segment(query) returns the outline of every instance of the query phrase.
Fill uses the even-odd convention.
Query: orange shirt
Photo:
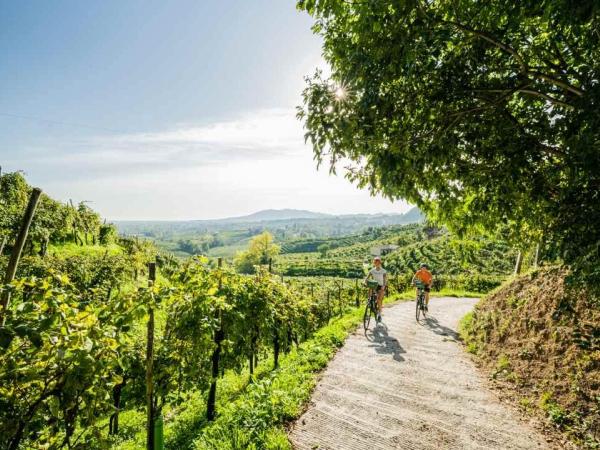
[[[429,285],[432,283],[432,275],[427,269],[423,268],[421,268],[415,273],[415,277],[424,283],[424,284]]]

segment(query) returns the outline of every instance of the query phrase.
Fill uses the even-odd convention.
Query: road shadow
[[[373,329],[369,329],[365,334],[366,338],[372,343],[370,347],[374,348],[378,354],[391,355],[395,361],[401,362],[405,360],[402,354],[406,353],[396,338],[388,334],[388,329],[386,325],[382,323],[378,323]]]
[[[419,322],[423,325],[423,326],[436,334],[442,336],[446,336],[456,341],[460,340],[459,334],[454,330],[443,325],[434,317],[429,316]]]

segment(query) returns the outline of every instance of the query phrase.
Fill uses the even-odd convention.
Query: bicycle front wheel
[[[416,320],[417,322],[420,320],[420,316],[422,309],[422,298],[419,296],[416,301]]]
[[[371,302],[367,301],[363,318],[363,323],[365,331],[368,329],[370,323],[372,311]]]

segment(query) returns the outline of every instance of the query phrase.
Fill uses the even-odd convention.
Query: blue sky
[[[354,212],[405,211],[406,205],[368,196],[341,178],[329,177],[324,169],[317,173],[310,148],[303,143],[301,124],[294,119],[294,107],[299,104],[304,77],[323,65],[319,38],[310,33],[311,18],[296,11],[294,1],[281,0],[111,1],[72,1],[2,1],[0,8],[0,162],[4,171],[25,170],[29,180],[59,199],[90,200],[92,206],[111,219],[190,219],[239,215],[266,208],[302,208],[335,213]]]

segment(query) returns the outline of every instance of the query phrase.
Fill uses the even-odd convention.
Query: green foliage
[[[6,288],[12,293],[7,323],[0,336],[1,390],[3,447],[15,448],[34,442],[54,448],[101,448],[106,439],[107,417],[114,413],[113,398],[118,386],[122,417],[138,420],[132,410],[142,407],[145,389],[144,368],[144,316],[149,305],[156,311],[154,366],[154,402],[158,410],[181,412],[193,394],[201,402],[212,380],[211,363],[217,344],[221,346],[219,372],[243,372],[258,359],[272,363],[279,352],[283,358],[336,315],[343,315],[360,293],[351,286],[340,284],[310,286],[291,280],[286,283],[260,269],[254,276],[239,275],[228,267],[213,269],[206,259],[196,258],[180,266],[167,257],[162,257],[158,263],[169,270],[169,278],[149,288],[121,289],[133,279],[136,265],[141,266],[149,248],[144,240],[124,239],[122,253],[78,254],[64,258],[54,256],[25,258],[19,272],[20,278]],[[188,441],[198,435],[203,419],[190,420],[176,421],[179,431],[168,431],[170,442]],[[126,436],[109,438],[127,447],[129,440],[139,442],[138,435],[124,422],[121,427]],[[257,377],[269,372],[263,361],[260,371],[254,366]],[[215,340],[222,329],[222,341]],[[320,355],[322,365],[328,359]]]
[[[0,177],[0,230],[4,236],[18,229],[20,217],[22,216],[28,200],[29,188],[23,176],[19,173],[5,174]]]
[[[463,290],[474,292],[487,292],[498,286],[513,269],[516,253],[500,236],[459,239],[444,230],[421,225],[408,225],[400,227],[393,227],[370,230],[360,235],[331,239],[333,249],[327,251],[327,257],[315,253],[285,253],[276,258],[275,271],[286,276],[329,276],[351,278],[364,278],[366,269],[371,266],[371,252],[380,246],[398,243],[404,244],[396,250],[383,256],[384,266],[390,273],[390,284],[394,293],[404,292],[411,287],[412,276],[421,262],[427,262],[435,275],[433,288],[437,291],[444,289]],[[299,241],[291,242],[291,247],[282,246],[290,251],[296,250]],[[528,252],[523,268],[531,265]],[[321,240],[325,244],[330,240]]]
[[[68,274],[70,283],[84,296],[90,295],[97,297],[101,295],[108,296],[112,293],[118,291],[123,283],[129,278],[129,272],[130,260],[121,254],[108,254],[105,250],[104,254],[86,255],[79,254],[67,257],[62,257],[54,255],[43,258],[35,256],[24,258],[21,262],[17,275],[22,278],[31,277],[43,278],[52,273]]]
[[[468,352],[474,354],[478,354],[478,347],[476,343],[470,341],[469,336],[470,333],[473,328],[473,314],[471,310],[459,321],[458,331],[462,341],[466,343]]]
[[[314,31],[323,37],[323,53],[333,72],[329,80],[318,73],[307,81],[303,107],[298,110],[318,162],[348,160],[355,162],[347,178],[393,199],[404,198],[461,234],[469,230],[495,230],[499,224],[507,224],[511,239],[528,245],[543,238],[570,264],[574,264],[599,286],[600,196],[600,86],[597,81],[600,70],[600,37],[597,32],[600,11],[597,2],[555,0],[544,2],[488,2],[484,8],[474,0],[415,2],[301,0],[296,4],[315,18]],[[340,85],[343,95],[334,95]]]
[[[235,263],[237,270],[242,273],[254,273],[255,269],[255,266],[268,264],[280,251],[280,247],[273,242],[273,237],[270,233],[265,231],[251,239],[248,250],[240,253],[236,256]]]
[[[136,281],[138,280],[140,273],[144,271],[148,262],[153,261],[156,257],[156,250],[154,245],[151,241],[142,239],[120,237],[118,243],[123,249],[124,253],[128,259],[133,276]]]
[[[431,240],[424,240],[402,248],[385,258],[386,267],[393,272],[404,273],[414,273],[418,268],[421,262],[426,262],[435,275],[456,275],[460,274],[503,275],[510,273],[513,268],[516,252],[509,247],[506,243],[499,240],[481,239],[477,242],[461,240],[457,241],[447,235]]]
[[[11,307],[6,311],[6,325],[1,329],[0,376],[0,443],[2,448],[17,449],[22,442],[33,442],[53,448],[86,448],[91,440],[96,441],[101,438],[94,427],[97,416],[110,412],[109,393],[114,385],[122,381],[119,370],[123,348],[131,344],[126,331],[129,325],[145,311],[131,296],[112,299],[81,296],[76,288],[64,277],[56,277],[22,279],[2,288],[2,292],[10,291],[12,295]],[[82,428],[88,430],[84,437],[78,430]]]
[[[323,278],[315,279],[312,285],[305,280],[289,280],[285,283],[262,270],[252,276],[239,275],[227,267],[211,269],[206,259],[198,258],[187,262],[172,278],[172,289],[162,290],[160,306],[166,320],[157,327],[155,369],[157,404],[171,419],[167,421],[165,433],[168,448],[189,448],[192,441],[210,425],[206,420],[206,392],[211,379],[211,362],[216,346],[215,337],[221,326],[224,332],[219,366],[225,376],[218,378],[217,422],[230,415],[231,409],[253,414],[252,427],[262,427],[274,425],[264,421],[274,414],[282,414],[274,397],[269,400],[273,386],[270,381],[263,386],[263,380],[271,380],[284,369],[291,356],[305,348],[311,348],[309,363],[320,367],[326,364],[330,354],[323,343],[313,348],[306,342],[319,328],[338,316],[346,314],[349,304],[354,304],[357,294],[365,292],[361,285],[359,293],[350,284],[345,286],[338,280],[324,285]],[[284,383],[276,388],[272,395],[290,397],[281,404],[289,417],[298,410],[298,389],[288,392],[293,383],[305,383],[309,378],[295,379],[296,372],[290,370]],[[250,442],[243,439],[255,439],[255,433],[240,429],[226,433],[226,442]],[[269,389],[251,402],[247,410],[236,401],[256,389],[254,385]],[[258,432],[265,442],[281,442],[285,435],[276,429]],[[134,442],[143,442],[139,431],[128,439],[115,438],[121,448],[135,448]],[[249,360],[260,357],[260,367],[254,367],[253,382],[247,387]],[[271,374],[274,362],[273,355],[276,340],[281,350],[280,368]],[[344,335],[337,331],[327,338],[336,345],[341,345]],[[136,390],[135,375],[125,372],[130,390]],[[317,331],[314,336],[320,336],[323,331]],[[143,397],[143,392],[131,394]],[[224,428],[217,433],[225,433]]]
[[[277,272],[287,276],[323,276],[353,278],[361,278],[365,276],[365,264],[371,264],[371,250],[381,245],[395,244],[400,241],[406,244],[416,242],[422,238],[421,234],[422,225],[414,225],[395,226],[376,228],[370,227],[360,234],[348,236],[314,240],[296,240],[282,243],[283,254],[277,258],[275,268]],[[301,249],[307,251],[313,247],[313,252],[300,253]]]
[[[285,263],[278,268],[281,273],[286,276],[317,276],[334,277],[359,278],[364,276],[363,261],[332,259],[321,260],[313,258],[304,260],[293,260],[287,259]]]
[[[178,249],[191,255],[207,254],[210,249],[221,246],[224,244],[217,232],[210,234],[206,234],[199,237],[183,239],[178,240]]]
[[[112,224],[104,224],[99,227],[98,238],[100,245],[107,246],[113,244],[117,241],[118,235],[116,227]]]

